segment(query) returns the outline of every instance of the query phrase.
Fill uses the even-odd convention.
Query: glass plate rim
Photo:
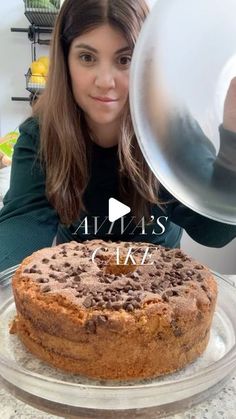
[[[127,385],[105,385],[86,384],[67,382],[54,378],[45,376],[35,372],[31,372],[24,368],[19,368],[16,362],[12,360],[10,365],[6,362],[10,361],[0,354],[0,363],[4,364],[7,369],[18,374],[33,378],[42,382],[50,383],[57,386],[64,385],[73,389],[82,389],[95,390],[100,392],[106,390],[106,392],[113,391],[121,392],[123,390],[127,391],[140,390],[144,390],[144,383],[138,384],[130,384],[127,381]],[[193,387],[195,386],[195,380],[200,379],[203,377],[206,378],[206,373],[208,376],[208,380],[214,374],[229,367],[233,362],[236,368],[236,338],[235,342],[231,349],[221,358],[202,370],[196,372],[186,377],[160,382],[145,383],[145,389],[152,389],[156,388],[160,389],[164,389],[174,385],[177,386],[189,384]],[[217,282],[219,288],[223,286],[233,290],[236,299],[236,285],[222,274],[211,271],[215,275]],[[11,269],[19,267],[17,265],[10,269],[12,273],[3,274],[9,270],[0,272],[0,287],[1,285],[1,280],[11,279],[11,276],[15,273]],[[12,294],[11,297],[7,298],[0,306],[0,314],[10,303],[14,303],[14,298]],[[236,328],[235,330],[235,338],[236,336]],[[223,359],[227,356],[227,360]],[[7,285],[10,286],[10,281]]]

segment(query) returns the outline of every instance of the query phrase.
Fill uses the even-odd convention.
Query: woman
[[[33,110],[33,116],[25,121],[20,128],[21,134],[14,152],[10,188],[4,199],[4,207],[0,214],[0,271],[18,263],[26,256],[38,249],[52,244],[53,239],[57,235],[57,243],[73,240],[81,241],[96,238],[107,240],[143,241],[155,243],[170,247],[179,247],[183,227],[194,240],[207,246],[222,247],[236,236],[236,227],[212,221],[192,211],[171,197],[158,182],[146,163],[138,146],[131,120],[128,99],[129,71],[133,49],[143,23],[148,13],[148,9],[144,0],[65,0],[56,23],[51,50],[50,65],[47,87]],[[108,219],[108,201],[111,196],[131,207],[131,213],[111,224]],[[211,149],[206,144],[204,153],[210,171],[215,159]],[[203,132],[195,130],[194,135],[201,137]],[[227,135],[227,131],[223,129],[223,135]]]

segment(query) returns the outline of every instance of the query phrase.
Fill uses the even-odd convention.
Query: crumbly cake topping
[[[23,274],[39,285],[41,292],[46,293],[60,293],[70,298],[73,302],[85,308],[110,309],[118,310],[123,309],[130,312],[140,308],[147,301],[158,301],[169,302],[173,297],[177,297],[183,293],[187,283],[193,282],[210,296],[204,283],[204,279],[210,272],[202,265],[194,261],[179,249],[169,249],[142,242],[106,242],[99,240],[81,242],[72,242],[41,250],[33,254],[33,259],[24,267]],[[117,265],[115,252],[119,246],[120,262],[125,261],[128,246],[135,250],[136,265],[129,264],[125,265]],[[144,250],[148,246],[151,259],[142,265]],[[93,253],[97,247],[101,248],[92,261]]]

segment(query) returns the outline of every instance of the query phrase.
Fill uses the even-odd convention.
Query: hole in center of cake
[[[117,261],[114,258],[108,259],[108,263],[105,265],[104,269],[106,274],[113,274],[118,276],[124,274],[128,274],[132,273],[136,270],[137,266],[137,265],[132,264],[130,260],[129,259],[126,264],[126,258],[125,256],[124,256],[120,256],[119,263],[118,265]]]

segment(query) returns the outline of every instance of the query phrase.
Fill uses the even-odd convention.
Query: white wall
[[[150,8],[153,7],[153,6],[156,2],[158,0],[146,0],[146,2],[149,6]]]
[[[10,131],[15,129],[30,113],[31,109],[28,102],[15,102],[11,101],[11,96],[29,96],[29,94],[25,89],[25,75],[31,62],[31,44],[26,33],[19,33],[11,32],[10,27],[28,28],[30,24],[24,15],[24,4],[23,0],[0,1],[0,17],[1,21],[0,30],[0,92],[0,135],[3,135]],[[40,55],[44,55],[48,54],[48,48],[40,46],[38,50]]]

